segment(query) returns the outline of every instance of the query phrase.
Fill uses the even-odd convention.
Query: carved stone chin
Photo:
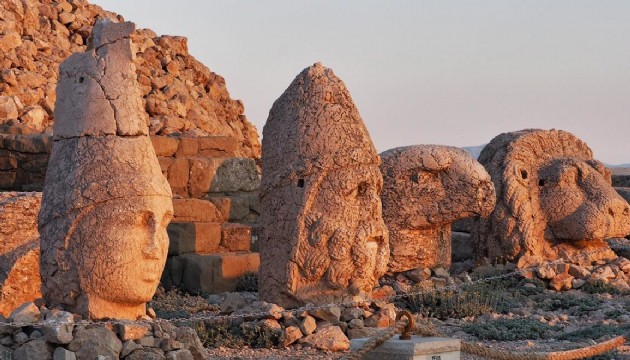
[[[378,167],[380,161],[364,125],[344,84],[328,69],[318,63],[300,73],[280,98],[274,103],[263,132],[261,204],[264,211],[260,219],[263,229],[260,242],[261,264],[259,275],[259,289],[262,299],[288,307],[298,306],[307,303],[320,303],[368,299],[379,277],[385,273],[389,254],[388,232],[382,220],[380,194],[383,180]]]
[[[42,204],[38,224],[40,234],[42,291],[46,305],[74,312],[90,319],[114,318],[134,319],[146,314],[145,306],[155,293],[166,259],[168,248],[167,226],[173,215],[170,187],[162,174],[148,134],[148,123],[136,84],[129,37],[134,28],[132,23],[115,23],[100,21],[95,24],[92,48],[84,53],[74,54],[60,66],[54,129],[55,136],[44,187]]]
[[[603,164],[593,158],[591,149],[582,141],[570,133],[559,130],[536,130],[531,129],[498,135],[483,150],[479,159],[491,175],[497,190],[497,205],[488,219],[480,219],[476,221],[472,234],[476,259],[502,257],[509,259],[516,259],[522,256],[532,256],[547,259],[561,258],[578,263],[588,263],[617,257],[604,240],[610,238],[627,236],[630,232],[630,206],[611,186],[611,173]]]

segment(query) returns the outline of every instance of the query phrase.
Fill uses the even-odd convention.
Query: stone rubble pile
[[[102,17],[118,22],[123,20],[122,16],[107,11],[84,0],[67,1],[33,0],[7,0],[0,3],[0,98],[0,132],[18,134],[50,133],[56,97],[55,87],[59,76],[58,65],[72,53],[85,51],[96,19]],[[235,137],[237,146],[235,152],[239,157],[260,158],[260,146],[256,130],[243,113],[244,109],[242,102],[230,98],[223,78],[210,70],[188,53],[186,38],[177,36],[157,36],[152,30],[136,30],[132,36],[136,52],[137,79],[141,89],[145,109],[151,121],[151,134],[163,135],[182,134],[194,136],[221,135]]]
[[[0,317],[0,357],[12,359],[43,359],[66,360],[96,358],[137,360],[144,359],[189,360],[201,360],[209,358],[206,350],[195,332],[191,327],[178,327],[165,321],[115,321],[87,325],[80,323],[81,318],[68,312],[54,309],[50,310],[42,306],[38,307],[33,303],[26,303],[11,313],[8,319]],[[8,325],[8,321],[21,323],[22,326]]]
[[[244,319],[240,321],[233,321],[231,326],[255,326],[266,327],[279,335],[279,347],[285,347],[296,344],[321,350],[340,351],[349,349],[351,339],[371,336],[395,323],[396,313],[396,305],[379,300],[365,301],[354,307],[344,307],[333,305],[320,309],[305,310],[298,312],[284,312],[285,309],[275,304],[260,301],[257,295],[248,292],[214,295],[221,306],[221,314],[243,315]],[[264,316],[246,316],[247,314],[265,312]]]

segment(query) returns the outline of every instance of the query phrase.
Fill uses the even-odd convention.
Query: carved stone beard
[[[336,289],[348,289],[353,296],[362,293],[371,293],[374,280],[383,275],[386,271],[389,250],[387,238],[387,231],[382,221],[366,222],[360,223],[351,228],[346,226],[342,227],[336,226],[332,219],[326,219],[325,215],[318,214],[309,216],[307,221],[308,245],[300,248],[298,257],[304,260],[299,262],[300,271],[307,280],[324,281],[329,288]]]

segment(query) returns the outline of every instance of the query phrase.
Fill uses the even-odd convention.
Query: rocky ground
[[[630,271],[630,261],[623,257],[610,262],[578,267],[562,263],[547,264],[530,271],[516,271],[516,264],[505,264],[481,266],[454,274],[442,269],[429,270],[424,269],[383,278],[371,302],[287,310],[260,300],[256,291],[256,277],[251,275],[241,279],[237,292],[209,295],[190,295],[174,289],[167,291],[160,289],[152,301],[146,319],[139,323],[117,321],[100,324],[86,323],[76,316],[62,311],[46,309],[41,303],[27,303],[12,313],[9,319],[0,318],[0,351],[11,352],[17,358],[31,355],[41,359],[54,352],[67,359],[98,349],[104,350],[101,355],[127,359],[338,359],[349,353],[350,339],[373,336],[394,324],[396,315],[401,310],[408,310],[414,314],[418,328],[498,349],[527,352],[568,350],[588,346],[622,335],[630,335],[630,292],[625,281]],[[553,279],[560,275],[582,278],[577,289],[557,291]],[[630,343],[613,352],[603,355],[597,359],[630,359]],[[23,325],[12,327],[2,322],[19,322]],[[463,359],[478,359],[465,353]],[[465,269],[459,264],[455,269]]]
[[[433,282],[438,288],[450,285],[456,289],[432,291],[406,297],[390,303],[378,300],[355,307],[333,307],[322,310],[299,311],[288,315],[275,305],[261,302],[255,292],[246,291],[216,295],[198,296],[185,295],[173,290],[158,294],[152,304],[159,317],[191,317],[207,318],[217,315],[242,316],[229,320],[214,321],[204,320],[195,321],[194,326],[213,359],[337,359],[347,353],[348,339],[370,336],[393,324],[396,312],[402,309],[412,310],[420,325],[462,340],[484,344],[491,348],[529,352],[534,351],[559,351],[592,345],[630,332],[630,292],[615,279],[628,275],[624,270],[630,271],[628,259],[621,258],[614,262],[587,267],[590,273],[599,274],[611,272],[615,277],[587,276],[578,289],[555,291],[550,272],[563,271],[564,265],[552,268],[544,267],[532,277],[529,273],[499,278],[488,282],[474,283],[475,279],[497,276],[512,273],[513,265],[486,266],[454,276],[440,270],[431,272],[418,271],[426,278],[417,282],[398,276],[383,279],[377,296],[387,297],[429,289],[426,282]],[[630,359],[630,343],[625,346],[597,359]],[[475,356],[464,354],[463,359],[480,359]]]

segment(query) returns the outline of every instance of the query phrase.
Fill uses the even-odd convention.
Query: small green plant
[[[621,293],[619,289],[612,285],[602,280],[593,280],[595,281],[590,281],[585,284],[581,287],[581,290],[591,294],[600,294],[607,293],[613,295]]]
[[[258,292],[258,273],[247,273],[237,278],[236,291],[241,292],[247,291],[250,292]]]
[[[541,309],[548,311],[567,310],[571,309],[570,313],[573,315],[582,315],[600,309],[600,308],[604,301],[590,296],[584,297],[580,297],[573,295],[561,293],[553,293],[549,294],[541,294],[533,297]]]
[[[604,336],[616,336],[626,334],[630,329],[630,324],[626,324],[621,326],[601,325],[595,325],[587,328],[574,331],[564,334],[559,337],[560,340],[579,341],[586,339],[590,339],[595,340],[599,339]]]
[[[561,326],[551,326],[533,319],[499,319],[481,324],[472,324],[466,325],[462,328],[465,332],[484,340],[493,340],[504,341],[546,339],[555,336],[557,332],[561,330]]]
[[[246,346],[253,348],[272,348],[278,345],[280,338],[280,333],[266,326],[258,324],[244,323],[239,326],[234,325],[228,320],[221,320],[217,321],[208,321],[197,323],[195,329],[204,346],[214,348],[218,347],[239,348]]]
[[[426,317],[431,317],[440,319],[469,317],[497,311],[501,302],[500,290],[495,286],[483,283],[478,283],[461,287],[460,289],[453,290],[423,291],[418,288],[414,289],[418,294],[410,298],[408,305],[413,312],[422,314]]]

